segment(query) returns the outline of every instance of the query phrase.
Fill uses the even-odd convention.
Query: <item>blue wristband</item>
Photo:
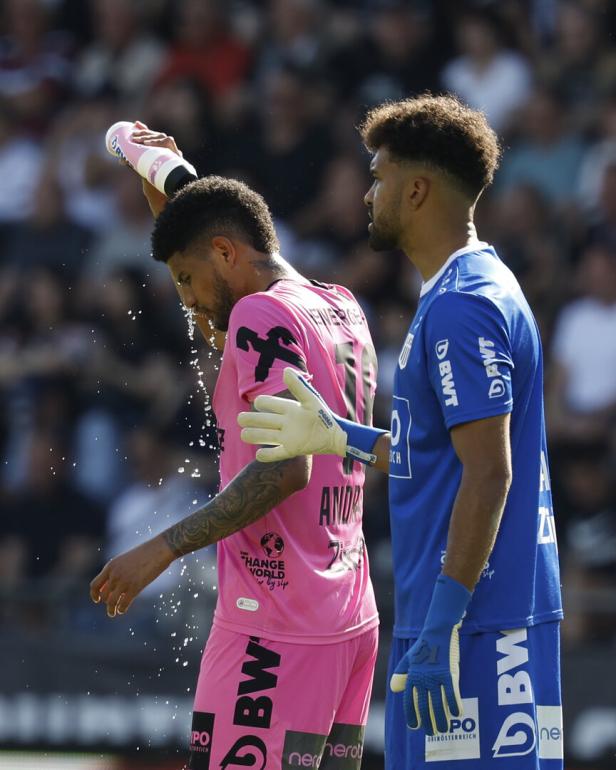
[[[471,598],[472,594],[465,586],[447,575],[441,574],[437,579],[424,625],[424,628],[435,629],[451,628],[461,622]]]
[[[338,416],[333,414],[333,416],[337,423],[347,435],[347,443],[346,452],[347,456],[366,464],[371,465],[375,463],[377,459],[376,455],[371,452],[379,437],[388,431],[368,426],[365,426]]]

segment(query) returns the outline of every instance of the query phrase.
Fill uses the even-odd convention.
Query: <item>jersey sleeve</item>
[[[425,340],[427,365],[431,384],[440,404],[447,428],[474,420],[511,412],[513,404],[512,389],[512,371],[514,367],[509,333],[505,319],[495,305],[485,297],[457,292],[448,292],[437,298],[430,307],[425,320]]]
[[[239,301],[231,315],[227,344],[236,364],[239,396],[251,402],[260,394],[272,395],[287,390],[283,378],[284,369],[289,366],[307,372],[305,335],[299,321],[290,309],[276,300],[261,294],[253,294]]]

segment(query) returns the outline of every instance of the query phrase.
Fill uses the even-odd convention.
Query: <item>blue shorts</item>
[[[411,731],[406,726],[403,710],[402,693],[392,693],[387,686],[385,733],[385,766],[386,770],[505,770],[563,770],[563,741],[560,678],[559,622],[549,622],[532,627],[489,633],[460,635],[460,689],[463,700],[463,716],[453,721],[448,734],[428,738],[422,730]],[[393,638],[389,665],[388,681],[399,659],[405,654],[414,640]]]

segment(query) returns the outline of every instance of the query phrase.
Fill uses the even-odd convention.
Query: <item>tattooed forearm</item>
[[[300,488],[293,481],[293,474],[289,473],[292,461],[286,460],[281,462],[265,464],[256,461],[249,464],[212,500],[205,506],[162,533],[168,545],[178,557],[217,542],[261,518],[287,497]]]

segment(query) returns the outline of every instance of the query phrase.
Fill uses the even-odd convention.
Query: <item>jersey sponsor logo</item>
[[[499,369],[496,357],[495,344],[493,341],[483,337],[478,338],[479,349],[487,377],[490,381],[488,395],[490,399],[500,397],[504,395],[506,391],[505,383],[502,378],[502,374]]]
[[[458,400],[451,364],[449,360],[444,360],[447,355],[449,347],[449,339],[445,339],[438,341],[435,345],[435,352],[438,362],[439,374],[441,378],[441,384],[446,406],[458,406]]]
[[[305,366],[299,355],[281,345],[281,342],[285,345],[298,344],[297,340],[289,330],[281,326],[272,327],[266,334],[266,338],[261,338],[258,333],[247,327],[243,326],[238,329],[236,336],[236,346],[245,351],[249,351],[251,345],[255,352],[259,353],[259,358],[255,370],[255,382],[261,382],[265,381],[274,363],[278,359],[296,366],[305,371]]]
[[[439,373],[441,377],[441,385],[443,394],[445,397],[445,406],[458,406],[459,403],[455,386],[451,364],[449,360],[439,362]]]
[[[245,735],[238,739],[223,758],[219,767],[223,770],[227,768],[244,768],[249,767],[255,770],[265,770],[267,759],[267,749],[263,740],[257,736],[253,735]]]
[[[360,502],[362,494],[362,486],[356,485],[343,485],[341,486],[323,486],[321,495],[319,519],[319,525],[324,526],[353,524],[361,521],[362,513]]]
[[[399,356],[398,362],[400,369],[404,369],[407,365],[411,350],[414,337],[413,333],[409,332],[406,338]]]
[[[214,713],[194,711],[192,721],[190,747],[190,758],[189,767],[195,770],[209,770],[213,735],[215,714]]]
[[[360,726],[334,723],[328,736],[314,733],[306,733],[294,731],[286,731],[282,757],[282,767],[287,768],[299,767],[306,768],[319,768],[325,764],[350,770],[359,769],[363,755],[364,727]]]
[[[259,606],[259,602],[256,600],[244,597],[239,597],[236,601],[236,607],[241,610],[251,611],[253,612],[258,610]]]
[[[502,724],[498,735],[492,749],[494,759],[528,755],[533,751],[536,745],[536,737],[535,724],[532,716],[525,712],[515,712],[508,715]]]
[[[268,558],[277,558],[284,552],[284,540],[278,533],[272,532],[268,532],[262,537],[260,542]]]
[[[437,358],[439,361],[443,360],[446,356],[448,351],[449,345],[449,339],[444,339],[437,342],[435,346],[435,351]]]
[[[412,478],[410,455],[410,433],[412,420],[409,401],[405,398],[393,395],[393,403],[390,433],[390,476],[394,478]]]
[[[462,716],[452,719],[448,733],[431,736],[425,736],[425,762],[431,762],[474,759],[480,759],[479,711],[478,706],[478,698],[467,698],[462,700]]]
[[[505,391],[505,386],[501,379],[497,380],[493,380],[490,384],[488,392],[488,397],[491,399],[500,397],[504,395]]]
[[[258,585],[266,585],[269,590],[273,590],[277,588],[285,589],[288,584],[288,580],[286,580],[286,567],[284,559],[274,558],[262,558],[256,557],[245,551],[240,551],[240,555],[246,567],[256,580]]]
[[[278,675],[270,670],[279,668],[281,661],[281,655],[261,645],[259,637],[250,637],[246,649],[246,654],[250,659],[243,662],[240,673],[249,678],[239,681],[233,719],[233,725],[255,728],[270,728],[273,706],[273,699],[263,692],[277,688]]]
[[[545,706],[537,705],[537,724],[539,740],[539,745],[538,750],[540,759],[563,759],[563,734],[562,711],[561,706]]]
[[[529,661],[528,649],[524,646],[527,641],[527,628],[504,630],[496,642],[496,651],[501,656],[497,660],[497,698],[499,707],[519,706],[525,704],[532,704],[534,700],[532,685],[529,673],[523,668]],[[507,715],[502,723],[492,749],[493,757],[497,758],[528,755],[533,751],[536,745],[536,729],[533,717],[528,712],[516,711]]]

